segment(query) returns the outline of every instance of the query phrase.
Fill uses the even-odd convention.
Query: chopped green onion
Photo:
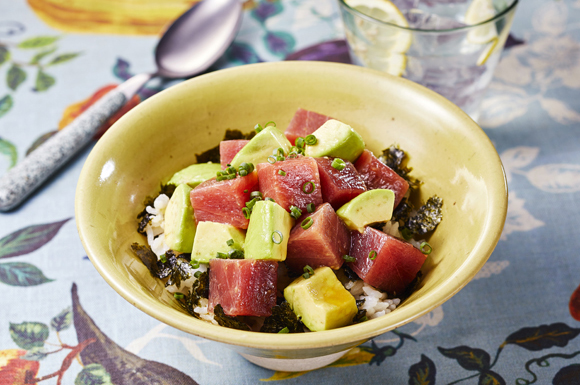
[[[174,293],[174,298],[177,299],[183,299],[184,297],[185,296],[181,293]]]
[[[274,232],[273,230],[272,237],[271,235],[272,240],[275,244],[279,244],[282,242],[283,238],[283,236],[281,232],[277,230],[275,230]],[[275,236],[278,235],[278,237]]]
[[[246,203],[246,207],[251,210],[252,210],[256,202],[261,200],[261,198],[257,197],[256,197],[247,202]]]
[[[242,162],[239,168],[240,171],[245,170],[248,174],[254,171],[254,167],[253,163]]]
[[[236,178],[237,175],[235,173],[233,174],[229,174],[226,176],[224,177],[228,180],[231,180]]]
[[[369,253],[368,258],[373,261],[376,259],[377,255],[377,251],[373,250],[372,249]]]
[[[248,219],[250,218],[251,212],[247,207],[243,207],[245,208],[242,208],[242,212],[245,218]]]
[[[194,269],[198,269],[200,266],[200,262],[195,260],[191,260],[190,262],[190,266]]]
[[[253,198],[257,198],[256,197],[262,198],[263,196],[261,192],[259,191],[254,191],[249,195]]]
[[[286,176],[286,172],[281,169],[279,171],[278,169],[278,174],[282,176]]]
[[[263,128],[260,124],[256,124],[254,128],[254,129],[256,132],[257,133],[261,132],[263,129]]]
[[[218,177],[223,176],[224,172],[220,171],[219,171],[217,172],[216,173],[217,178]]]
[[[307,182],[305,182],[302,187],[302,191],[306,194],[310,194],[314,192],[316,188],[315,184],[311,181]],[[308,186],[310,185],[311,187],[309,188]]]
[[[243,177],[243,176],[247,176],[248,174],[248,172],[244,169],[243,169],[239,171],[239,175]]]
[[[244,193],[247,193],[249,191],[246,189],[245,188]]]
[[[267,159],[268,163],[272,164],[276,163],[277,159],[276,156],[272,155],[268,156]]]
[[[269,126],[270,125],[274,127],[276,127],[276,123],[274,121],[270,121],[266,123],[264,127],[265,128]]]
[[[346,166],[346,164],[343,160],[339,158],[335,158],[331,164],[332,167],[339,171],[343,170]]]
[[[232,246],[233,246],[235,242],[234,241],[233,239],[228,239],[230,240],[226,241],[227,246],[231,247]]]
[[[304,140],[307,145],[315,145],[317,143],[317,139],[314,135],[310,134],[311,135],[307,135]]]
[[[163,254],[159,257],[159,259],[162,263],[166,263],[167,261],[166,256],[167,255]]]
[[[310,276],[314,275],[314,270],[308,265],[307,265],[303,268],[304,274],[302,276],[306,279],[310,278]]]
[[[300,149],[304,149],[305,143],[305,141],[303,137],[298,137],[295,142],[296,147],[298,147]]]
[[[222,181],[227,179],[227,177],[225,176],[219,176],[215,179],[218,181]]]
[[[346,262],[356,262],[356,258],[353,257],[348,255],[343,255],[342,259],[343,258]]]
[[[283,148],[278,148],[276,151],[275,155],[282,156],[282,157],[286,155],[285,154]]]
[[[430,244],[426,242],[422,242],[420,245],[420,249],[423,254],[428,255],[432,252],[432,248]]]
[[[301,227],[305,230],[306,230],[311,227],[314,221],[313,221],[312,217],[306,217],[301,223]]]
[[[228,253],[228,258],[231,259],[244,259],[244,252],[240,250],[236,249],[231,249]]]
[[[273,198],[267,197],[263,200],[268,201],[276,202],[275,201]]]
[[[315,205],[314,203],[311,203],[307,204],[307,210],[309,213],[313,213],[315,210]]]
[[[295,206],[291,206],[290,209],[290,214],[294,219],[298,219],[302,214],[302,212],[299,208]]]
[[[228,254],[220,252],[217,252],[216,258],[221,259],[228,259]]]
[[[194,277],[197,278],[199,278],[200,277],[202,273],[201,271],[198,271],[194,273]]]
[[[285,327],[279,331],[278,334],[285,334],[289,333],[289,331],[288,327]]]
[[[279,155],[276,157],[277,161],[283,161],[285,160],[284,156]]]
[[[226,171],[227,174],[234,174],[236,173],[236,169],[235,168],[230,166],[231,167],[227,167],[225,171]]]

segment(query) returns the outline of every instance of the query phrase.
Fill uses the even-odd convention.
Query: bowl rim
[[[507,181],[500,158],[489,138],[475,122],[457,106],[438,94],[408,80],[367,68],[342,63],[288,61],[252,64],[220,70],[184,81],[152,96],[128,112],[108,130],[92,149],[81,171],[75,194],[75,213],[77,228],[83,246],[95,268],[110,286],[131,304],[160,321],[187,333],[223,343],[258,349],[275,350],[304,350],[349,344],[359,343],[397,328],[418,318],[444,303],[462,289],[476,274],[486,262],[500,238],[507,214]],[[100,169],[97,155],[107,150],[107,143],[122,131],[125,122],[144,111],[151,105],[186,87],[194,87],[198,83],[224,78],[262,73],[266,71],[291,72],[310,72],[314,70],[339,72],[344,76],[351,72],[362,73],[366,76],[381,78],[421,93],[429,93],[431,98],[446,109],[450,109],[469,127],[468,131],[479,144],[481,150],[489,155],[488,166],[497,168],[499,172],[494,174],[493,183],[487,185],[495,209],[488,212],[482,234],[468,256],[479,256],[475,259],[468,259],[460,265],[455,273],[447,277],[435,288],[416,301],[411,308],[401,308],[385,317],[381,317],[361,323],[336,329],[311,333],[276,334],[244,331],[227,328],[198,320],[178,310],[170,308],[168,312],[160,312],[158,303],[143,301],[131,286],[116,281],[106,264],[98,255],[91,232],[89,204],[84,204],[85,190],[93,181],[89,176],[92,169]]]

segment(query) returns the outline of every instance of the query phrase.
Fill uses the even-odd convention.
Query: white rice
[[[354,296],[357,301],[364,300],[359,309],[366,310],[366,315],[368,319],[374,319],[389,313],[394,310],[400,302],[399,298],[388,299],[387,294],[365,283],[361,280],[354,281],[350,281],[345,284],[345,288]]]
[[[144,228],[147,236],[147,241],[153,252],[159,257],[167,252],[169,248],[164,242],[164,224],[165,226],[164,218],[165,210],[169,201],[169,196],[162,194],[155,199],[153,206],[147,206],[146,211],[151,215],[149,224]]]

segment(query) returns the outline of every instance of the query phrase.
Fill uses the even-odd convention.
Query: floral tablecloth
[[[46,183],[28,202],[12,212],[0,214],[0,384],[46,383],[51,384],[140,384],[140,374],[151,384],[252,384],[267,380],[288,384],[459,384],[580,384],[580,292],[572,296],[580,282],[580,80],[580,0],[523,0],[520,4],[506,50],[484,103],[480,123],[503,159],[510,190],[508,216],[502,236],[491,258],[471,283],[445,304],[419,319],[360,346],[329,367],[310,372],[288,373],[271,371],[253,365],[223,345],[186,334],[165,325],[136,309],[114,292],[97,273],[86,256],[75,228],[73,203],[76,182],[90,147],[72,160],[63,171]],[[154,70],[153,50],[162,27],[193,3],[188,0],[101,0],[4,0],[0,2],[0,175],[121,81],[136,73]],[[247,0],[244,4],[243,24],[233,45],[211,70],[254,62],[299,59],[347,60],[338,8],[334,0]],[[152,83],[129,102],[124,112],[171,83]],[[99,348],[88,348],[97,339]]]

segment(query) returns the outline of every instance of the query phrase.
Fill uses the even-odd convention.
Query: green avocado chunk
[[[381,222],[389,221],[392,216],[394,205],[395,196],[393,191],[386,189],[373,189],[365,192],[359,195],[341,207],[336,213],[345,223],[350,230],[356,230],[360,232],[364,232],[364,227],[370,224]]]
[[[191,253],[196,230],[196,224],[193,209],[191,205],[190,196],[191,187],[186,184],[181,184],[175,190],[166,208],[164,220],[165,224],[164,230],[165,236],[164,241],[171,250],[184,253]]]
[[[312,331],[318,331],[327,330],[349,325],[358,311],[355,298],[347,291],[330,268],[325,266],[315,269],[313,275],[306,279],[302,276],[298,278],[284,289],[284,296],[297,316],[301,318],[302,322]]]
[[[312,134],[318,139],[316,145],[307,145],[305,151],[305,156],[316,157],[322,157],[326,156],[337,157],[353,162],[360,156],[365,148],[365,144],[362,138],[352,127],[337,120],[328,120]]]
[[[267,162],[268,157],[272,155],[279,148],[283,149],[285,156],[288,155],[289,151],[292,146],[284,134],[276,128],[272,126],[268,126],[261,131],[250,140],[235,156],[231,162],[231,166],[237,169],[243,162],[252,163],[255,165]]]
[[[216,172],[221,171],[221,165],[218,163],[203,163],[199,164],[193,164],[175,173],[169,181],[168,184],[174,184],[178,186],[182,184],[187,184],[193,188],[203,182],[216,176]]]
[[[295,221],[286,210],[276,203],[271,201],[259,201],[254,204],[247,231],[245,245],[245,259],[257,259],[283,261],[286,259],[287,251],[287,247],[290,231]]]
[[[204,263],[208,263],[210,259],[215,258],[218,252],[227,253],[233,248],[243,251],[245,240],[245,232],[231,225],[206,221],[198,223],[193,245],[193,249],[191,253],[191,259]],[[231,239],[234,243],[231,247],[227,243]]]

